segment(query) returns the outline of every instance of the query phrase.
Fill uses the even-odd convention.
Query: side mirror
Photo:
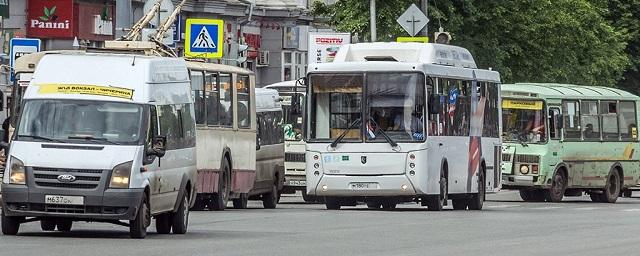
[[[4,150],[5,157],[7,155],[8,155],[9,150],[9,146],[10,144],[6,142],[2,141],[0,143],[0,149]]]
[[[166,137],[160,136],[158,136],[153,138],[152,146],[151,147],[148,152],[149,155],[154,155],[160,157],[160,158],[164,156],[166,151]]]
[[[441,111],[441,105],[438,99],[440,98],[439,95],[435,95],[431,94],[429,97],[428,104],[428,110],[429,114],[439,114]]]

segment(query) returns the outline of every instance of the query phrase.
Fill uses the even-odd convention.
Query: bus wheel
[[[547,201],[552,202],[558,202],[562,201],[566,188],[567,183],[563,173],[559,169],[554,175],[551,186],[546,193],[546,197]]]
[[[61,232],[67,232],[71,231],[72,226],[73,222],[69,220],[60,220],[56,222],[57,230]]]
[[[526,202],[532,202],[533,200],[533,191],[528,189],[520,189],[519,192],[519,194],[522,200]]]
[[[629,198],[632,197],[632,193],[633,191],[629,189],[625,189],[627,190],[624,190],[623,195],[623,197]]]
[[[435,195],[429,196],[427,198],[427,203],[428,211],[440,211],[442,210],[447,199],[447,195],[446,194],[448,190],[447,187],[447,180],[443,173],[441,173],[440,184],[440,191],[439,195]]]
[[[279,200],[279,195],[278,191],[277,186],[276,184],[273,184],[270,192],[262,196],[263,206],[266,209],[275,209]]]
[[[169,213],[166,213],[158,215],[155,217],[156,223],[156,232],[159,234],[169,234],[171,231],[171,221],[170,223],[171,214]]]
[[[229,195],[230,191],[229,183],[230,177],[230,173],[231,173],[228,161],[226,159],[223,161],[223,165],[221,169],[222,170],[219,175],[218,184],[218,192],[214,194],[210,207],[214,210],[220,211],[225,209],[228,202]]]
[[[478,193],[474,193],[469,200],[469,202],[468,206],[469,210],[482,210],[485,198],[485,188],[484,171],[485,170],[481,169],[478,174]]]
[[[339,210],[341,207],[341,203],[339,199],[340,198],[330,197],[326,197],[325,200],[325,205],[328,210]]]
[[[147,234],[147,228],[150,224],[151,218],[150,210],[147,196],[145,195],[142,200],[136,215],[134,219],[129,222],[130,233],[130,237],[135,238],[145,238]],[[58,222],[58,229],[60,229],[60,225]]]
[[[1,219],[2,233],[5,235],[15,235],[18,233],[21,222],[21,219],[18,217],[11,217],[5,216],[4,210],[3,210],[1,215]]]
[[[51,231],[55,230],[56,226],[56,222],[54,220],[48,219],[42,219],[40,222],[40,224],[42,231]]]
[[[396,202],[392,201],[386,201],[382,203],[382,208],[385,210],[391,210],[396,208],[397,204]]]
[[[452,199],[452,205],[454,210],[466,210],[468,203],[468,198],[462,198],[460,199]]]
[[[603,191],[602,197],[602,201],[605,202],[611,203],[615,203],[620,193],[620,186],[621,182],[620,181],[620,177],[618,171],[614,169],[610,172],[608,177],[607,182]]]
[[[302,192],[302,196],[303,200],[307,203],[310,203],[317,202],[317,198],[314,196],[308,195],[305,188],[304,190],[303,188]]]
[[[247,208],[248,200],[248,194],[246,193],[241,193],[239,197],[240,198],[233,199],[233,205],[235,209],[245,209]]]
[[[368,208],[371,209],[380,209],[382,207],[382,203],[381,203],[378,201],[369,201],[366,203]]]

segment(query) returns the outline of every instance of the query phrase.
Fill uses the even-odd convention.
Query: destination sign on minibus
[[[542,101],[519,100],[512,100],[504,99],[502,103],[502,108],[515,109],[537,110],[541,110],[543,106],[543,105]]]
[[[113,87],[91,85],[73,84],[39,84],[40,87],[38,91],[41,94],[53,94],[57,93],[64,94],[81,94],[114,97],[126,99],[132,99],[133,95],[133,90],[125,88]]]

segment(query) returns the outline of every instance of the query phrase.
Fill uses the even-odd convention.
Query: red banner
[[[82,3],[76,4],[77,8],[76,14],[77,26],[77,39],[96,40],[102,41],[114,39],[115,29],[115,9],[113,5],[107,4],[89,4]]]
[[[73,0],[28,0],[27,21],[27,37],[44,38],[73,38],[74,32]]]

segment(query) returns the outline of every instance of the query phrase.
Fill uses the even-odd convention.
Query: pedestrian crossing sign
[[[186,24],[185,39],[186,37],[185,48],[185,57],[204,58],[222,58],[223,54],[223,29],[224,21],[216,19],[187,19]]]

